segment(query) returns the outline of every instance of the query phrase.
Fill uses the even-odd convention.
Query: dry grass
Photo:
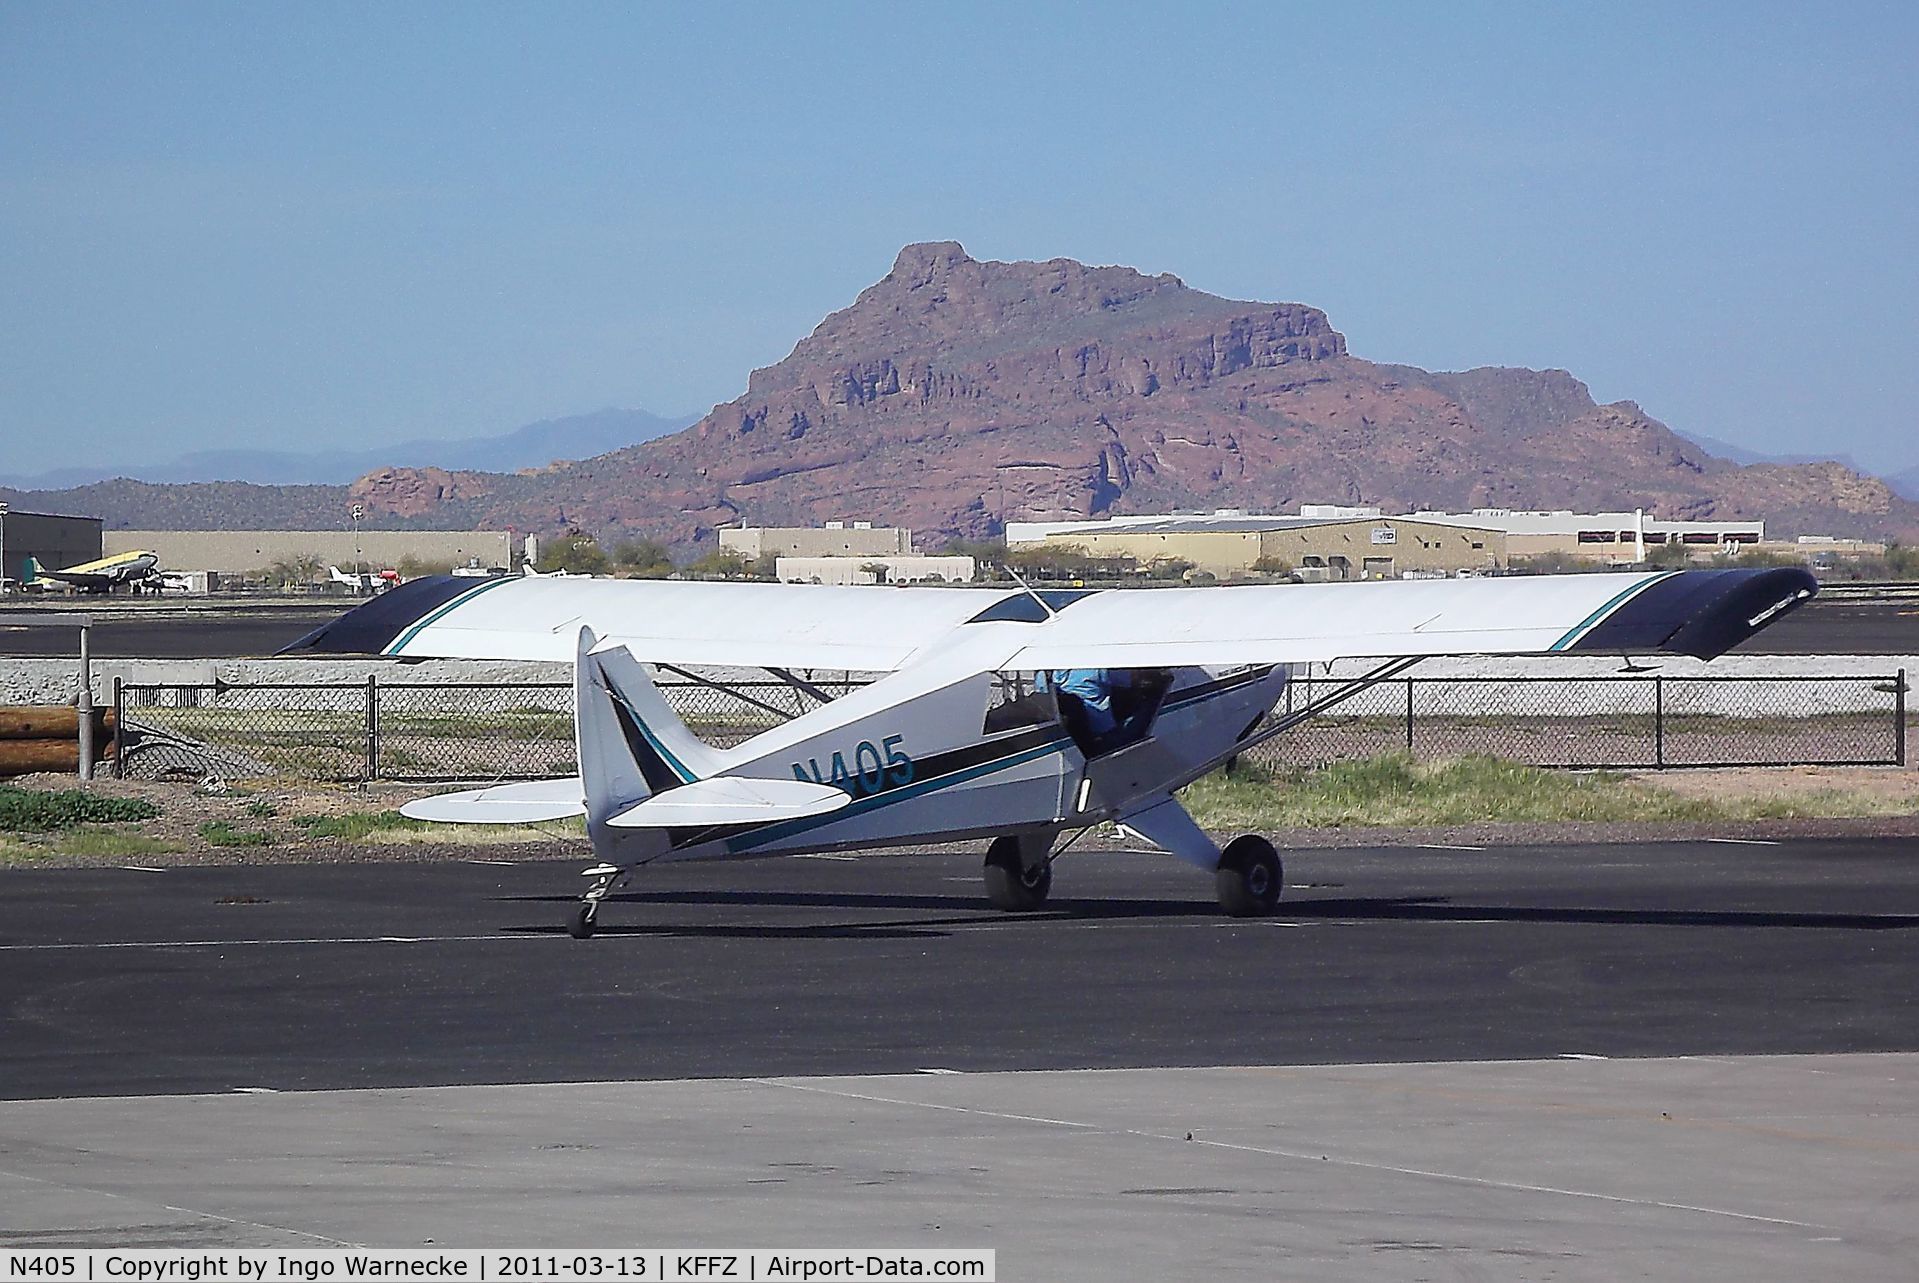
[[[1184,791],[1183,799],[1202,826],[1219,829],[1389,827],[1416,827],[1511,822],[1684,822],[1861,817],[1919,813],[1919,790],[1865,789],[1849,783],[1824,783],[1813,773],[1796,776],[1799,787],[1717,792],[1692,786],[1672,787],[1662,778],[1599,771],[1574,773],[1546,770],[1481,756],[1420,763],[1401,754],[1333,764],[1321,769],[1277,772],[1246,766],[1204,778]]]

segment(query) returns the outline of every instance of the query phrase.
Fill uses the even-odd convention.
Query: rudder
[[[640,663],[623,646],[593,653],[597,639],[590,628],[580,629],[575,672],[577,751],[590,825],[596,825],[647,798],[710,775],[718,764],[714,752],[695,737],[665,700]]]

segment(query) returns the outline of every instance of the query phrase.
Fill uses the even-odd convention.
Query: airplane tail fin
[[[580,630],[575,669],[577,750],[590,829],[605,827],[608,821],[646,799],[709,776],[718,766],[718,754],[695,737],[666,701],[640,664],[623,646],[594,654],[595,635],[588,627]]]
[[[30,556],[24,561],[22,581],[23,585],[36,583],[44,577],[44,568],[35,556]]]

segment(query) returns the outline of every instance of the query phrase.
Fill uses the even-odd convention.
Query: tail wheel
[[[1049,895],[1052,876],[1050,861],[1028,868],[1023,861],[1018,838],[1003,835],[991,843],[985,856],[984,877],[988,899],[994,907],[1008,911],[1032,911],[1043,907]]]
[[[1217,895],[1222,908],[1229,916],[1250,917],[1269,915],[1276,909],[1283,891],[1283,867],[1276,849],[1265,839],[1256,835],[1242,835],[1231,842],[1222,853],[1216,874]]]
[[[597,901],[582,901],[573,908],[568,917],[566,927],[568,934],[577,939],[586,939],[593,935],[597,926]]]

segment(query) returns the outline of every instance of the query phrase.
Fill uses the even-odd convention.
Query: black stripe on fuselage
[[[650,791],[656,794],[675,788],[685,782],[667,763],[646,737],[635,717],[622,700],[613,695],[610,700],[626,743]]]

